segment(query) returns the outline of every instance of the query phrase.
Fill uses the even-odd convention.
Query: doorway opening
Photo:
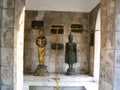
[[[29,61],[24,63],[24,64],[27,63],[25,67],[27,72],[27,70],[29,71],[33,71],[37,64],[38,64],[38,60],[35,58],[38,56],[37,47],[34,42],[35,42],[36,38],[37,38],[36,35],[38,35],[38,31],[33,30],[29,27],[25,30],[28,30],[27,33],[23,33],[26,34],[26,37],[24,38],[25,42],[25,44],[28,44],[26,48],[24,48],[25,52],[23,53],[29,56],[26,56],[26,61]],[[82,71],[83,73],[88,72],[88,65],[87,67],[88,63],[88,56],[86,59],[86,55],[89,55],[87,51],[90,49],[86,49],[84,52],[84,48],[86,47],[88,48],[87,44],[90,45],[87,42],[88,38],[86,34],[85,36],[86,33],[83,34],[85,35],[79,34],[74,34],[75,38],[75,41],[78,42],[80,41],[78,40],[84,40],[82,41],[83,43],[80,42],[80,43],[79,47],[83,47],[81,49],[82,52],[83,50],[83,54],[80,54],[83,56],[78,57],[79,61],[81,59],[82,64],[80,63],[76,64],[76,67],[78,72]],[[95,51],[93,52],[97,54],[94,55],[94,71],[93,69],[94,74],[94,78],[98,83],[99,74],[99,70],[98,70],[99,68],[96,69],[96,67],[99,63],[97,59],[99,58],[99,53],[98,53],[100,48],[97,47],[99,47],[98,44],[101,45],[97,42],[99,38],[98,37],[96,37],[96,36],[100,34],[101,33],[97,33],[98,28],[99,24],[98,23],[100,18],[99,17],[100,17],[98,14],[97,18],[98,17],[96,25],[96,29],[95,36],[96,39],[97,38],[97,40],[95,39]],[[45,20],[44,14],[47,12],[41,11],[34,11],[35,13],[33,14],[29,12],[27,13],[31,14],[33,20],[40,20],[44,18]],[[51,53],[47,52],[45,53],[47,53],[46,58],[47,58],[46,61],[49,62],[54,62],[54,53],[55,55],[54,51],[51,51]],[[52,39],[52,41],[48,41],[50,42],[48,44],[52,42],[53,40],[54,42],[54,36],[50,36],[51,34],[47,32],[45,32],[47,37],[47,39]],[[51,64],[55,64],[53,63],[46,63],[46,65],[49,65],[49,71],[55,71],[53,66],[56,66]],[[61,66],[65,66],[66,67],[61,67],[61,72],[65,72],[67,68],[65,64],[62,64],[65,62],[63,61],[59,64],[61,64]],[[48,26],[50,22],[50,21],[54,22],[54,19],[50,19],[54,17],[55,17],[56,13],[54,13],[54,16],[47,16],[49,21]],[[81,18],[78,18],[76,19],[72,22],[70,24],[74,22],[78,22],[78,19],[82,20],[84,25],[85,23],[86,25],[86,20]],[[60,52],[62,53],[60,57],[62,61],[63,59],[64,60],[63,56],[64,52]],[[63,39],[60,40],[63,42],[67,42],[66,38],[67,36]],[[89,28],[85,28],[87,27],[87,24],[84,28],[87,30]],[[49,30],[49,27],[44,28],[47,30]],[[63,13],[59,15],[61,16],[59,17],[61,18],[62,18],[61,15],[63,15]],[[65,22],[64,20],[60,19],[61,20],[61,22]],[[49,49],[50,52],[50,47],[45,47],[48,49]],[[82,66],[82,68],[78,69],[77,67],[79,67]],[[29,49],[28,45],[32,46]],[[50,12],[46,14],[46,15],[50,14]],[[83,16],[87,16],[85,13]],[[68,33],[69,32],[64,33],[67,35]],[[31,19],[29,16],[29,20]],[[61,13],[59,12],[56,14]],[[67,15],[70,16],[70,15],[71,14]],[[83,15],[81,14],[80,14],[81,16]],[[59,16],[57,16],[58,19]],[[59,24],[58,21],[57,24]],[[34,52],[31,51],[33,50]],[[84,65],[87,64],[86,66]],[[96,73],[97,71],[97,75]],[[35,17],[37,18],[34,18]],[[68,27],[67,28],[68,30]],[[78,50],[79,52],[79,49]],[[31,59],[33,60],[30,60]]]

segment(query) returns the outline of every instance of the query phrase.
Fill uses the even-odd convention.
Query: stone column
[[[101,0],[101,49],[100,64],[100,81],[99,90],[113,90],[113,84],[114,80],[113,82],[114,72],[114,49],[115,45],[114,44],[115,30],[114,26],[115,28],[114,16],[115,18],[115,12],[114,14],[115,6],[115,1],[113,0]]]
[[[1,16],[0,14],[1,19],[0,32],[1,33],[0,38],[0,53],[1,51],[0,55],[1,53],[0,62],[0,74],[1,72],[0,79],[1,77],[0,86],[1,86],[0,89],[3,90],[13,90],[13,82],[14,84],[13,79],[13,62],[14,58],[13,60],[14,52],[13,54],[14,47],[13,49],[14,45],[13,42],[14,44],[14,14],[15,16],[14,11],[15,13],[14,6],[14,0],[0,0],[0,5],[1,3],[0,7],[1,13],[0,11]]]
[[[120,0],[116,0],[116,4],[115,17],[115,57],[114,60],[115,58],[114,65],[114,81],[113,90],[120,90]]]
[[[96,22],[98,13],[100,6],[100,4],[99,4],[90,12],[89,17],[89,29],[91,30],[95,30],[96,28]],[[89,74],[91,75],[95,75],[93,74],[94,70],[94,46],[95,48],[94,43],[95,45],[94,40],[93,38],[94,38],[94,35],[93,37],[92,39],[91,37],[90,48],[90,56],[89,69]],[[93,35],[96,33],[94,31]]]
[[[119,4],[120,6],[120,0],[101,0],[101,30],[102,28],[101,33],[101,54],[100,61],[101,59],[100,68],[100,81],[99,90],[120,90],[120,85],[119,87],[120,83],[120,13],[119,15],[120,11]]]
[[[15,19],[14,28],[15,26],[14,33],[14,90],[23,90],[23,55],[24,41],[24,20],[25,14],[24,16],[25,12],[25,0],[15,0]]]
[[[1,78],[0,85],[0,90],[22,90],[23,76],[22,68],[23,68],[23,38],[24,32],[23,34],[24,29],[23,20],[24,20],[23,16],[24,18],[24,2],[25,4],[24,0],[0,0],[0,67],[0,80]],[[18,86],[19,83],[19,88]]]

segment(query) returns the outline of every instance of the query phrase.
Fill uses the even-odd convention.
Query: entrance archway
[[[100,69],[99,71],[100,63],[100,8],[99,10],[96,21],[95,34],[94,33],[95,37],[94,42],[95,42],[94,45],[95,43],[94,48],[94,72],[93,75],[94,73],[94,78],[96,82],[99,82],[99,73]]]

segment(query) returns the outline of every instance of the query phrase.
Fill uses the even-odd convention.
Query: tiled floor
[[[80,74],[82,75],[67,76],[63,74],[59,74],[59,82],[58,80],[59,87],[85,87],[86,90],[98,90],[98,84],[94,81],[93,77],[89,76],[90,75]],[[49,74],[49,76],[42,76],[44,77],[39,76],[27,75],[24,76],[24,90],[29,90],[29,87],[32,86],[39,87],[37,86],[43,87],[41,86],[48,87],[55,87],[56,85],[56,83],[54,79],[55,78],[55,74]],[[77,89],[73,89],[71,90],[75,90]]]

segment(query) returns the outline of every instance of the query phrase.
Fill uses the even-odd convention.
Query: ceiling
[[[89,12],[101,1],[99,0],[26,0],[26,10],[40,10],[55,11],[65,11],[80,12]]]

